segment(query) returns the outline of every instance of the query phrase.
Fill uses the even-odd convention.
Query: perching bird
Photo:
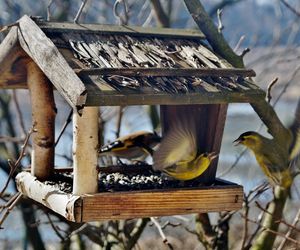
[[[199,149],[197,145],[196,139],[197,135],[195,126],[192,120],[183,119],[181,120],[175,120],[174,124],[163,139],[158,149],[154,152],[153,159],[153,170],[159,170],[174,178],[178,180],[185,181],[194,179],[202,174],[209,166],[212,160],[219,155],[215,153],[199,153]]]
[[[116,140],[108,144],[101,147],[98,152],[100,156],[104,155],[108,155],[127,159],[131,160],[140,158],[149,155],[153,155],[153,148],[161,141],[161,137],[155,133],[144,131],[138,131],[116,139]]]
[[[289,153],[288,155],[284,153],[285,151],[280,149],[276,143],[275,139],[270,139],[263,136],[256,132],[250,131],[242,134],[234,141],[236,145],[241,144],[245,146],[251,150],[254,154],[258,163],[269,180],[270,184],[275,185],[281,186],[285,188],[289,188],[293,181],[295,175],[299,170],[299,166],[300,150],[300,99],[299,99],[294,121],[289,129],[292,139],[292,141],[289,147]]]

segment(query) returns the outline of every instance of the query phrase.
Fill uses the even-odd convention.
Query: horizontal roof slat
[[[206,76],[231,77],[237,76],[242,77],[253,77],[257,75],[252,69],[222,68],[91,68],[89,69],[75,69],[75,72],[79,75],[103,75],[101,76],[109,75],[132,76],[167,76],[165,77],[172,76],[170,77],[179,76],[193,76],[197,77]]]
[[[126,94],[117,92],[111,93],[106,93],[99,91],[95,91],[95,87],[89,86],[87,88],[88,91],[86,105],[89,106],[107,106],[140,105],[174,105],[197,104],[209,104],[232,103],[249,103],[257,101],[259,99],[264,98],[265,92],[260,89],[254,90],[253,89],[246,91],[231,91],[215,92],[203,91],[195,93],[180,94],[158,93],[153,92],[141,93],[126,93]]]
[[[123,34],[127,34],[141,36],[154,36],[152,35],[163,37],[178,37],[190,38],[205,39],[204,35],[201,31],[197,30],[180,29],[162,28],[153,28],[147,27],[147,28],[139,26],[114,25],[98,24],[81,24],[71,23],[43,22],[37,22],[37,23],[41,29],[47,32],[68,32],[72,31],[85,32],[90,32],[103,34],[104,33]]]

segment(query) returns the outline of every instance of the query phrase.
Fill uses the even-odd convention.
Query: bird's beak
[[[209,153],[208,156],[208,157],[210,160],[211,161],[216,158],[217,158],[219,154],[215,152],[211,152],[213,153]]]
[[[233,141],[234,146],[238,146],[242,141],[241,138],[237,138],[237,139]]]

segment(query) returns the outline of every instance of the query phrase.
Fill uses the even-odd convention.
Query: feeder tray
[[[242,208],[243,196],[243,187],[239,185],[220,179],[216,179],[215,182],[204,186],[184,187],[180,186],[176,187],[160,189],[152,189],[129,191],[107,191],[94,194],[79,195],[72,195],[72,177],[70,174],[73,169],[61,171],[56,177],[54,181],[40,182],[28,172],[22,172],[16,177],[18,190],[30,198],[40,203],[69,220],[75,222],[83,222],[113,219],[128,219],[140,217],[165,216],[196,213],[226,211],[236,210]],[[105,173],[113,173],[110,168],[105,169]],[[67,176],[61,173],[68,174]]]

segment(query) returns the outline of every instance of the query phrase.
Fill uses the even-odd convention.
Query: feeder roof
[[[113,105],[170,104],[203,104],[239,102],[252,102],[264,96],[264,92],[251,81],[250,77],[255,76],[255,71],[249,70],[232,68],[230,64],[212,52],[206,44],[205,36],[200,32],[174,29],[159,29],[123,26],[44,22],[36,21],[27,16],[23,16],[18,22],[17,26],[12,28],[0,47],[0,87],[23,87],[26,82],[26,71],[24,66],[29,55],[36,63],[66,100],[74,107],[80,108],[84,106]]]

